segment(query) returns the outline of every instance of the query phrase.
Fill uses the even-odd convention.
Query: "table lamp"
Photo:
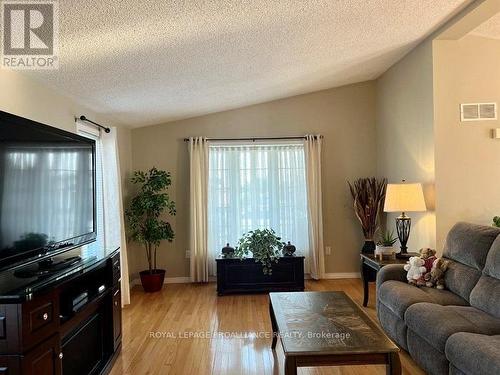
[[[419,183],[406,183],[404,179],[403,182],[399,184],[387,184],[386,196],[384,206],[384,212],[401,212],[400,216],[396,218],[396,227],[398,236],[401,246],[401,253],[399,256],[404,258],[408,257],[407,250],[407,242],[409,237],[411,225],[411,218],[406,215],[406,212],[419,212],[426,211],[426,207],[423,192],[422,185]]]

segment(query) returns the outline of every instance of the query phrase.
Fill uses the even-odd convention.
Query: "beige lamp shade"
[[[419,183],[403,183],[399,184],[387,184],[386,196],[384,206],[384,212],[407,212],[426,211],[426,206],[423,193],[422,185]]]

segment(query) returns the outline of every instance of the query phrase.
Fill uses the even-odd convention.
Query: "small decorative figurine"
[[[232,248],[228,242],[225,247],[222,248],[222,257],[225,258],[231,258],[234,254],[235,250],[233,247]]]
[[[296,252],[296,248],[294,245],[293,246],[289,240],[288,243],[288,244],[284,246],[283,250],[282,252],[284,256],[294,256],[295,250]]]

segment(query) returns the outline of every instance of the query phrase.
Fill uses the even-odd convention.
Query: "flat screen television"
[[[53,256],[96,240],[95,182],[96,178],[95,157],[95,142],[87,138],[30,120],[0,111],[0,269],[26,264]]]

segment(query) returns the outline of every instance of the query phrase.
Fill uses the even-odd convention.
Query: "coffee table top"
[[[328,355],[337,354],[386,353],[400,351],[397,347],[373,321],[344,292],[291,292],[289,293],[270,293],[270,299],[285,354],[301,355],[322,354]]]

